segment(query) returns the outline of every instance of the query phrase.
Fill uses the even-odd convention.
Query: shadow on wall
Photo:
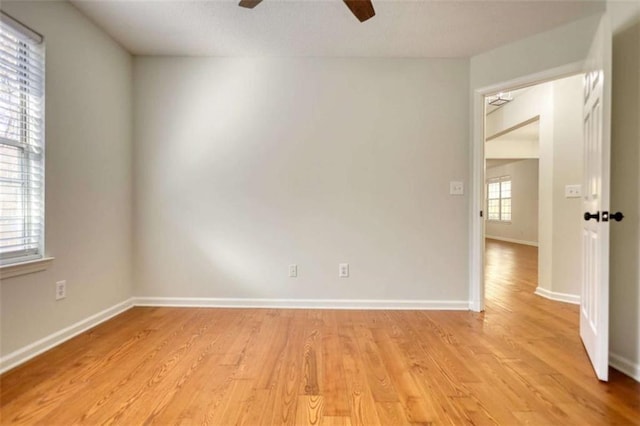
[[[611,172],[611,210],[624,212],[625,218],[621,223],[612,223],[611,228],[610,274],[611,284],[611,348],[612,358],[619,357],[623,363],[628,362],[628,367],[637,369],[640,358],[640,169],[640,43],[640,15],[630,25],[613,36],[613,73],[612,134],[611,157],[613,166]]]

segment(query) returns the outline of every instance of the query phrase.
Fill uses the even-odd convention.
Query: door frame
[[[484,211],[485,159],[484,149],[485,115],[484,100],[486,96],[493,95],[499,92],[511,91],[575,75],[584,73],[584,61],[576,61],[562,66],[523,76],[510,80],[477,89],[472,89],[471,98],[471,154],[471,199],[469,235],[470,246],[469,267],[470,286],[469,291],[469,310],[477,312],[485,311],[484,263],[485,251],[484,239],[485,231],[484,227],[485,223],[484,218],[480,216],[480,211]]]

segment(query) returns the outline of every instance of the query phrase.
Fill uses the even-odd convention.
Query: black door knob
[[[597,212],[593,214],[586,212],[584,214],[584,220],[587,221],[591,219],[594,219],[599,222],[600,220],[600,212]]]
[[[610,214],[609,217],[610,220],[621,221],[624,217],[624,215],[620,212],[615,212],[617,213]]]

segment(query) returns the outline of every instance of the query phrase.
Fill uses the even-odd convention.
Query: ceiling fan
[[[360,22],[363,22],[375,16],[375,11],[371,2],[371,0],[344,0],[344,2],[347,6]],[[239,6],[251,9],[257,6],[263,0],[240,0]]]

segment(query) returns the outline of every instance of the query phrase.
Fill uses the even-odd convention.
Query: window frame
[[[20,55],[27,59],[26,64],[20,64],[18,68],[25,67],[25,74],[15,70],[16,81],[23,81],[27,77],[31,78],[38,77],[37,82],[41,89],[41,94],[37,95],[39,99],[40,107],[38,111],[40,117],[39,134],[36,146],[30,141],[34,139],[33,133],[27,121],[31,116],[30,95],[19,86],[19,106],[17,110],[18,114],[27,118],[19,121],[19,139],[15,140],[11,138],[0,136],[0,145],[7,148],[14,148],[20,151],[18,172],[24,176],[20,179],[6,177],[4,182],[11,182],[23,186],[18,199],[22,204],[21,227],[22,237],[15,238],[26,240],[32,238],[34,225],[40,227],[35,247],[19,249],[0,254],[0,268],[2,272],[3,278],[43,270],[37,263],[48,264],[53,258],[45,257],[45,185],[46,181],[45,168],[45,54],[44,37],[1,10],[0,18],[2,25],[8,27],[22,36],[15,44]],[[39,190],[32,190],[34,169],[39,169],[40,178],[36,182],[39,186]],[[38,222],[32,221],[34,205],[39,205]],[[29,71],[30,63],[34,66],[41,66],[40,75],[33,71]],[[25,265],[24,271],[20,270],[20,265]],[[31,62],[30,56],[37,62]],[[37,54],[34,58],[32,51]]]
[[[486,201],[487,221],[497,223],[509,224],[512,223],[513,209],[513,196],[512,198],[513,182],[510,175],[503,175],[503,176],[488,178],[486,184]],[[497,218],[493,217],[490,208],[491,201],[494,201],[497,200],[497,205],[498,209],[497,214]],[[497,197],[491,197],[491,186],[496,184],[498,185],[497,193]],[[509,196],[503,196],[504,191],[502,186],[507,182],[509,186]],[[509,212],[503,212],[503,201],[507,200],[509,201]],[[507,213],[509,218],[505,218]]]

